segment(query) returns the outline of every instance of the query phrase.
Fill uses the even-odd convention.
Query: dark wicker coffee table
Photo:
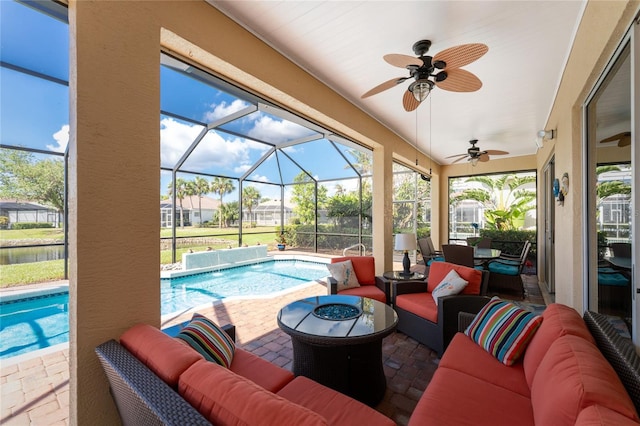
[[[390,306],[372,299],[345,295],[329,295],[306,298],[292,303],[282,308],[278,314],[278,325],[283,331],[291,336],[294,356],[293,374],[305,376],[372,406],[376,405],[383,397],[386,389],[386,382],[382,362],[382,339],[393,332],[397,326],[398,318],[396,313]]]

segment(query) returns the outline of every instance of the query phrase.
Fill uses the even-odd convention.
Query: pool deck
[[[69,425],[69,350],[59,345],[51,349],[0,361],[0,424],[5,425]],[[326,287],[319,282],[277,297],[277,303],[269,303],[270,298],[228,300],[198,311],[220,324],[232,323],[236,325],[238,346],[287,369],[292,370],[293,351],[290,338],[277,327],[276,316],[280,307],[301,298],[326,294]],[[383,339],[383,356],[384,370],[387,380],[387,392],[376,409],[392,419],[399,425],[407,425],[410,415],[437,367],[438,360],[434,352],[401,333],[397,332]],[[528,295],[527,302],[537,304],[545,304],[535,276],[523,276]],[[166,321],[162,326],[166,327],[190,318],[190,313]]]

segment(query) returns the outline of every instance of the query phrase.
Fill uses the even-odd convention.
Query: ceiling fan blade
[[[485,153],[491,155],[505,155],[509,154],[509,152],[498,150],[486,150]]]
[[[488,46],[481,43],[473,43],[471,44],[467,44],[455,46],[444,50],[438,53],[433,57],[433,61],[444,61],[446,64],[446,70],[457,68],[459,68],[473,62],[483,56],[488,50]]]
[[[423,66],[424,64],[422,60],[418,58],[406,55],[400,54],[388,54],[383,56],[384,60],[391,65],[402,68],[406,68],[410,65]]]
[[[488,154],[486,153],[482,153],[478,158],[479,161],[482,162],[488,162],[490,158]]]
[[[631,135],[629,131],[625,136],[622,137],[618,143],[618,147],[623,147],[631,145]]]
[[[454,164],[457,163],[461,161],[468,156],[466,154],[457,159],[451,162],[453,163],[450,164]]]
[[[479,90],[482,86],[482,83],[477,76],[470,72],[462,69],[452,69],[446,71],[448,77],[444,80],[435,82],[436,86],[444,90],[456,92],[471,92]]]
[[[403,97],[403,105],[405,110],[409,112],[413,111],[420,105],[419,101],[415,99],[412,92],[411,92],[407,89]]]
[[[445,157],[446,158],[463,157],[467,156],[468,154],[466,153],[464,154],[458,154]]]
[[[622,132],[617,134],[616,134],[609,137],[601,140],[600,143],[606,143],[615,141],[619,141],[617,146],[622,147],[627,146],[631,144],[631,132]]]
[[[395,78],[387,81],[371,89],[362,95],[361,98],[363,99],[368,97],[379,93],[393,87],[409,78],[410,77],[401,77],[399,78]]]

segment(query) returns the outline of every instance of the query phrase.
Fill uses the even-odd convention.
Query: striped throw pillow
[[[209,361],[215,362],[227,368],[231,365],[236,346],[227,333],[210,320],[201,314],[195,313],[190,321],[176,336],[176,338],[182,339],[205,358]]]
[[[471,339],[507,366],[513,365],[517,359],[521,356],[540,325],[542,321],[542,317],[522,309],[511,303],[503,301],[495,296],[477,315],[465,332]]]

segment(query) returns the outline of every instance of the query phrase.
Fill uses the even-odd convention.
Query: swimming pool
[[[327,276],[326,263],[299,260],[273,260],[264,262],[217,271],[170,279],[161,279],[161,315],[174,314],[230,297],[263,297],[289,290]],[[68,308],[68,292],[59,292],[54,294],[42,295],[0,303],[0,359],[19,355],[68,341],[69,331]]]

